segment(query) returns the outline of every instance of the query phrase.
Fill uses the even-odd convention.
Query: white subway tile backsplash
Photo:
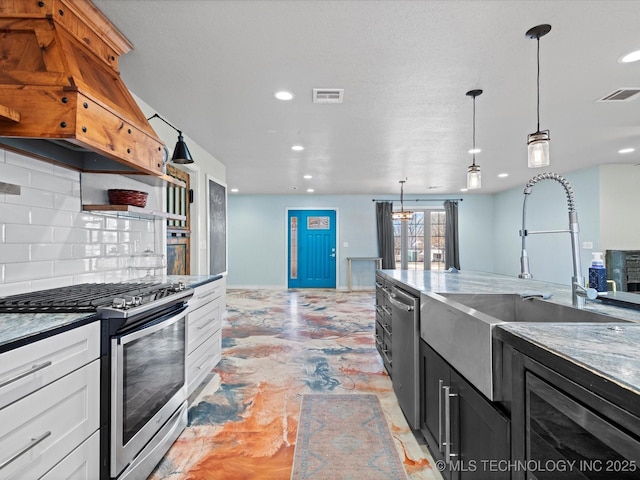
[[[80,188],[81,176],[78,172],[0,149],[0,180],[22,185],[21,196],[0,195],[0,296],[75,284],[111,281],[121,281],[145,276],[148,272],[131,269],[131,255],[156,246],[156,232],[162,232],[162,223],[151,220],[127,218],[91,213],[82,211]]]
[[[0,248],[0,263],[4,263],[27,262],[30,260],[29,249],[29,244],[3,244]]]
[[[75,212],[79,212],[82,207],[80,198],[76,196],[55,193],[53,199],[53,205],[56,210],[63,210]]]
[[[32,187],[21,187],[21,195],[10,195],[5,197],[5,204],[12,204],[33,206],[49,208],[53,208],[53,192],[31,188]]]
[[[53,175],[54,173],[54,164],[49,163],[8,150],[6,152],[6,163],[14,165],[34,171],[47,173]]]
[[[51,208],[31,207],[30,212],[30,223],[34,225],[46,225],[60,227],[69,227],[73,226],[73,219],[75,214],[73,212],[52,210]]]
[[[30,181],[30,185],[32,188],[69,195],[73,195],[73,181],[69,179],[55,176],[56,175],[37,172],[31,172]]]
[[[21,166],[10,164],[3,164],[0,173],[0,180],[6,183],[10,183],[19,185],[22,187],[26,187],[30,185],[30,176],[31,170],[27,168]]]
[[[49,243],[47,244],[31,244],[30,249],[31,253],[30,258],[33,261],[65,259],[69,259],[73,258],[72,252],[73,244],[53,243]]]
[[[41,261],[35,262],[25,262],[5,264],[5,281],[9,283],[37,279],[49,278],[54,276],[53,265],[53,261]]]
[[[7,205],[2,205],[0,208],[0,223],[27,224],[31,223],[31,207],[27,206],[13,204],[9,206]],[[49,209],[48,212],[52,212]]]
[[[57,227],[57,226],[53,228],[53,241],[56,243],[89,243],[92,231],[79,228],[65,227]]]
[[[54,275],[57,276],[73,275],[79,273],[83,273],[91,271],[91,259],[70,259],[66,260],[55,260],[53,263]]]
[[[53,243],[53,227],[41,225],[31,225],[13,224],[9,223],[6,224],[5,237],[5,243],[24,243],[28,244],[33,243]]]

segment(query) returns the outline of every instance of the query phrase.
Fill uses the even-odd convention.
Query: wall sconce
[[[484,90],[477,89],[466,92],[466,95],[473,97],[473,146],[471,152],[473,156],[473,160],[472,165],[468,167],[467,178],[467,189],[481,189],[481,173],[480,166],[475,164],[475,153],[477,152],[475,144],[475,135],[476,111],[475,107],[476,97],[482,94]]]
[[[146,119],[150,120],[154,118],[158,118],[178,132],[178,140],[174,149],[171,161],[177,164],[187,164],[194,163],[188,148],[183,138],[182,132],[170,123],[161,117],[157,113],[152,116]]]
[[[547,34],[551,30],[551,26],[547,24],[543,24],[532,28],[525,33],[528,38],[537,40],[537,131],[529,135],[527,143],[528,147],[528,168],[535,168],[548,166],[550,162],[549,157],[549,145],[550,141],[549,130],[540,131],[540,45],[539,41],[541,37]]]

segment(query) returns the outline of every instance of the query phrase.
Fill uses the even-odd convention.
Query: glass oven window
[[[123,354],[123,444],[126,445],[129,441],[175,394],[185,383],[185,317],[162,329],[124,345]]]

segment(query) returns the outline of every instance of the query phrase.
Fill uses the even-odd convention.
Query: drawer
[[[189,311],[187,318],[187,353],[191,352],[200,345],[215,332],[221,329],[222,325],[222,298],[217,298],[206,305],[194,311]]]
[[[96,321],[90,324],[64,332],[4,353],[0,357],[0,409],[25,396],[43,387],[99,357],[100,351],[100,322]]]
[[[94,480],[99,478],[100,464],[99,455],[100,437],[99,432],[96,432],[66,457],[51,470],[43,476],[40,480]]]
[[[219,329],[214,335],[209,338],[187,357],[186,369],[187,373],[187,392],[189,396],[200,384],[211,370],[217,365],[221,358],[221,336],[222,332]]]
[[[91,363],[21,399],[0,411],[0,465],[5,465],[0,470],[0,480],[8,480],[36,479],[42,476],[74,450],[99,428],[99,395],[100,361],[96,360]]]
[[[189,299],[188,303],[190,312],[199,308],[211,301],[221,296],[225,293],[226,283],[225,277],[224,277],[216,281],[199,286],[194,289],[194,295]]]

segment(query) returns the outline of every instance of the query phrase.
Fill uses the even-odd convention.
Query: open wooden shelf
[[[83,210],[97,213],[108,214],[146,219],[161,219],[187,221],[185,215],[170,214],[166,212],[128,205],[83,205]]]

